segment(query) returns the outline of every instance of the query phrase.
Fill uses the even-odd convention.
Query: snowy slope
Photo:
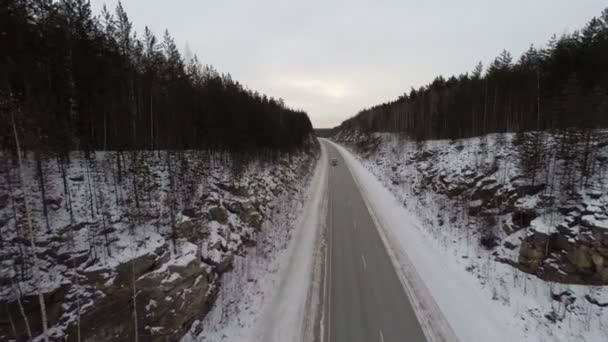
[[[191,332],[181,341],[265,341],[312,341],[314,326],[319,319],[316,315],[319,311],[320,266],[322,239],[321,233],[326,212],[327,160],[323,146],[321,158],[317,166],[308,192],[296,208],[285,221],[274,222],[275,227],[262,237],[259,242],[265,246],[264,251],[253,251],[245,258],[237,258],[233,272],[225,274],[218,299],[218,303],[203,321],[195,323]],[[197,333],[193,332],[197,329],[201,330]]]
[[[233,155],[198,151],[168,152],[163,151],[97,152],[86,158],[82,153],[71,153],[69,161],[46,156],[41,158],[42,184],[33,153],[25,158],[25,194],[19,181],[17,168],[10,154],[3,152],[0,157],[5,162],[0,186],[0,305],[8,305],[10,315],[0,317],[0,341],[13,336],[15,328],[21,338],[26,337],[26,321],[30,325],[33,335],[41,334],[40,311],[33,295],[39,288],[45,295],[49,319],[49,333],[54,340],[81,332],[84,338],[103,339],[133,336],[132,295],[136,295],[140,339],[159,340],[179,338],[189,329],[191,322],[204,317],[217,299],[221,300],[223,278],[230,279],[230,271],[256,262],[256,256],[275,252],[274,237],[289,236],[290,228],[302,207],[303,196],[307,191],[318,154],[313,151],[284,155],[272,161],[236,161]],[[42,264],[34,266],[25,232],[24,199],[30,204],[36,235],[36,252]],[[19,313],[17,298],[21,299],[28,320]],[[256,282],[258,274],[252,274],[245,279]]]

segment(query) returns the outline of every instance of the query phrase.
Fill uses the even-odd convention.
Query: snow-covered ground
[[[258,244],[264,247],[247,253],[247,257],[236,257],[234,270],[224,275],[216,305],[202,322],[195,322],[192,331],[182,339],[182,342],[197,341],[273,342],[286,341],[312,341],[315,323],[319,320],[320,268],[322,241],[322,233],[326,215],[327,161],[325,149],[322,147],[321,159],[316,168],[308,193],[298,201],[296,207],[291,209],[289,215],[272,223],[273,228],[258,236]]]
[[[431,190],[421,191],[413,186],[426,175],[412,165],[405,165],[411,160],[408,155],[418,151],[415,142],[408,142],[389,134],[377,134],[379,141],[377,148],[364,151],[359,156],[355,151],[338,146],[357,182],[379,227],[396,268],[418,311],[419,319],[426,330],[431,330],[437,339],[451,340],[449,334],[453,333],[462,341],[608,341],[608,308],[589,302],[588,297],[600,303],[608,303],[608,288],[604,286],[584,286],[545,281],[496,260],[497,251],[479,247],[479,237],[466,228],[468,217],[462,214],[462,206]],[[480,139],[472,139],[463,143],[465,152],[472,147],[475,153],[452,156],[445,152],[437,162],[459,171],[466,172],[464,166],[476,162],[471,158],[477,158]],[[452,145],[447,141],[425,143],[440,151]],[[500,167],[498,171],[508,179],[509,169]],[[499,246],[500,253],[517,253]],[[545,221],[537,220],[536,227]],[[429,170],[435,165],[427,165]]]

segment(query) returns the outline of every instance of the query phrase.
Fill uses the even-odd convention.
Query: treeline
[[[340,128],[367,131],[403,132],[415,139],[429,139],[462,138],[500,132],[521,132],[537,130],[572,128],[593,129],[608,126],[608,9],[605,9],[600,18],[593,18],[582,30],[551,39],[545,48],[538,49],[533,46],[514,63],[511,53],[504,51],[492,62],[484,74],[482,63],[478,64],[473,72],[450,77],[447,81],[440,75],[430,84],[419,89],[413,89],[396,100],[363,110],[354,117],[342,123]]]
[[[88,0],[0,0],[0,133],[3,148],[13,148],[12,119],[16,120],[25,149],[50,149],[63,153],[72,150],[210,149],[240,152],[271,153],[296,149],[312,134],[312,125],[305,112],[288,109],[283,102],[249,90],[231,79],[229,74],[220,74],[211,66],[203,66],[196,56],[186,59],[180,53],[173,39],[166,30],[161,41],[147,27],[141,36],[136,34],[127,15],[120,2],[113,14],[104,7],[100,16],[93,16]]]

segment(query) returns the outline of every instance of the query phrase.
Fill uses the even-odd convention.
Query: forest
[[[46,151],[67,155],[69,151],[121,150],[198,149],[215,150],[268,156],[300,148],[312,133],[312,125],[305,112],[288,108],[281,99],[275,99],[248,89],[231,78],[230,74],[221,74],[211,66],[202,64],[196,55],[185,60],[168,31],[159,39],[147,26],[141,36],[134,31],[133,25],[120,2],[113,13],[105,7],[100,15],[93,14],[88,0],[1,0],[0,12],[0,143],[3,149],[14,149],[13,122],[17,128],[22,147],[27,150]]]
[[[554,35],[543,49],[531,46],[516,62],[508,51],[504,50],[485,70],[481,62],[471,72],[445,78],[441,76],[436,77],[432,83],[406,93],[395,100],[365,109],[341,124],[340,129],[356,129],[366,132],[400,132],[418,140],[467,138],[491,133],[510,132],[524,132],[557,129],[591,130],[608,127],[608,9],[605,9],[599,18],[593,18],[580,30],[559,37]]]

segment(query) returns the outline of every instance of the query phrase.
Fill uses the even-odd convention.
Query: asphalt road
[[[337,158],[339,163],[333,167],[329,162],[328,237],[328,246],[326,258],[325,292],[324,297],[325,322],[324,341],[335,342],[367,342],[426,341],[422,330],[368,210],[357,185],[337,149],[328,143],[322,142],[327,148],[328,159]]]

